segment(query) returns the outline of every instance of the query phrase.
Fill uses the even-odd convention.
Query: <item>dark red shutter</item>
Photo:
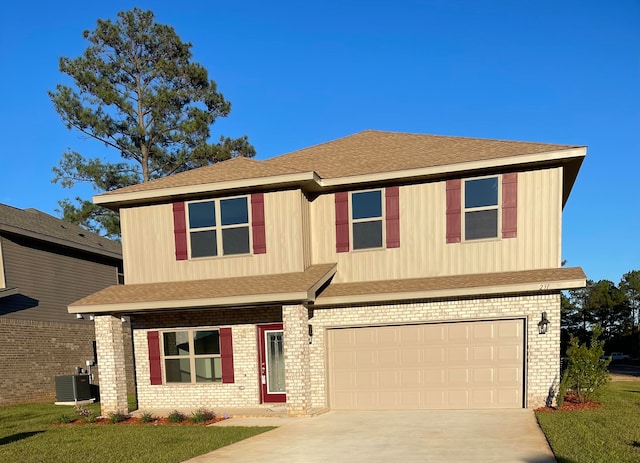
[[[517,173],[502,174],[502,238],[515,238],[517,235]]]
[[[348,192],[339,192],[335,194],[335,215],[336,237],[336,252],[348,252],[350,247],[349,236],[349,196]]]
[[[234,383],[233,347],[232,338],[232,328],[220,328],[220,348],[222,368],[222,383]]]
[[[266,253],[265,217],[264,214],[264,193],[255,193],[251,195],[252,225],[253,247],[253,254],[262,254]]]
[[[461,240],[461,179],[454,179],[446,181],[446,243],[459,243]]]
[[[159,331],[147,331],[148,352],[149,360],[150,382],[151,385],[162,385],[162,378],[161,361],[160,350]]]
[[[400,247],[400,230],[399,197],[399,186],[394,186],[385,188],[385,197],[386,209],[385,213],[386,221],[386,248],[395,248]]]
[[[175,245],[175,250],[176,260],[187,260],[187,232],[186,227],[185,204],[184,202],[177,202],[173,204],[174,235]]]

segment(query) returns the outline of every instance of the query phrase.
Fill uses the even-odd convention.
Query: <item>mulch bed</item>
[[[170,422],[167,417],[161,417],[155,418],[151,421],[145,423],[138,417],[129,416],[128,418],[116,423],[111,423],[110,418],[98,418],[94,421],[90,423],[83,418],[79,418],[69,423],[54,423],[55,426],[95,425],[109,425],[122,426],[131,425],[154,426],[164,425],[173,426],[205,426],[213,424],[220,421],[224,421],[225,417],[216,417],[212,419],[198,423],[194,423],[187,419],[181,422],[176,423]]]
[[[565,398],[562,408],[558,409],[557,407],[542,407],[535,410],[535,412],[567,412],[598,409],[604,407],[600,403],[591,401],[582,403],[578,401],[577,397],[569,393]]]

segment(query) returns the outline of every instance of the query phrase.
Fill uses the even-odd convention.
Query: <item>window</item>
[[[469,180],[464,181],[464,234],[465,240],[472,240],[498,237],[499,205],[499,182],[497,176],[492,177]]]
[[[351,193],[351,212],[353,247],[354,250],[360,249],[377,248],[383,247],[383,234],[382,191],[379,190]]]
[[[220,353],[220,336],[218,330],[182,330],[178,331],[162,332],[162,339],[163,355],[166,383],[218,382],[222,381],[222,367]]]
[[[241,197],[188,203],[188,223],[190,242],[191,258],[224,255],[250,254],[248,197]]]

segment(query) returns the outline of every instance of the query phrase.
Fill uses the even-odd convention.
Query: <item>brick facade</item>
[[[501,297],[436,301],[369,306],[325,308],[315,308],[310,323],[313,327],[313,338],[310,351],[311,393],[313,407],[323,407],[327,406],[326,389],[326,354],[325,349],[326,329],[334,327],[350,327],[392,324],[484,320],[506,318],[524,318],[526,322],[526,365],[525,394],[528,408],[536,408],[545,404],[551,388],[556,387],[559,380],[560,332],[560,294],[545,294],[547,295]],[[537,324],[545,310],[551,322],[548,333],[544,335],[538,334]]]
[[[308,326],[309,319],[307,306],[302,305],[283,306],[284,349],[285,363],[285,380],[287,396],[287,414],[304,416],[310,414],[312,401],[311,392],[310,352]]]
[[[526,406],[531,409],[544,405],[559,379],[560,294],[429,301],[418,301],[394,304],[350,307],[308,308],[302,305],[264,308],[230,309],[217,309],[137,315],[132,318],[133,335],[137,369],[137,388],[139,408],[223,408],[271,406],[260,404],[258,358],[256,324],[283,322],[288,414],[305,416],[314,408],[328,407],[326,392],[326,330],[333,328],[401,324],[502,319],[524,319],[526,328],[525,387]],[[235,377],[234,383],[165,384],[150,385],[147,332],[151,330],[228,326],[232,327]],[[539,335],[537,325],[542,312],[547,312],[551,324],[547,334]],[[314,328],[310,343],[308,330],[309,323]]]
[[[86,368],[86,360],[94,360],[94,348],[95,332],[93,324],[79,324],[0,318],[0,338],[4,344],[0,352],[0,405],[8,405],[22,403],[54,402],[56,397],[55,384],[55,376],[75,374],[76,367]],[[135,390],[133,368],[132,343],[130,329],[125,329],[123,336],[123,343],[126,353],[127,389],[131,394]],[[91,368],[93,384],[100,384],[99,364]]]
[[[261,407],[260,400],[256,324],[277,323],[282,322],[282,311],[280,307],[268,307],[249,309],[217,309],[182,312],[173,312],[139,315],[132,317],[134,348],[136,354],[138,407],[142,410],[146,408],[170,408],[183,409],[203,407],[209,408],[248,407]],[[210,383],[150,385],[150,379],[147,338],[147,331],[152,330],[174,329],[200,327],[222,327],[230,326],[232,330],[235,378],[234,383],[224,384],[220,382]]]
[[[128,413],[125,361],[124,345],[122,341],[123,337],[123,324],[120,318],[109,315],[95,316],[95,327],[98,358],[100,359],[102,383],[100,393],[101,411],[104,416],[110,413]]]

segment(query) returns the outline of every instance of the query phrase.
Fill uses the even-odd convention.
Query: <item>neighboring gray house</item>
[[[67,312],[67,304],[110,285],[117,284],[122,271],[122,257],[120,244],[34,209],[20,209],[0,204],[0,405],[16,403],[53,401],[55,397],[55,376],[73,374],[76,367],[86,368],[86,360],[96,361],[94,323],[89,317],[79,318]],[[130,329],[124,329],[124,339],[128,369],[132,372],[131,336]],[[94,383],[98,383],[98,375],[94,374]],[[99,371],[97,366],[92,368],[92,373]],[[133,391],[133,379],[128,388]]]

